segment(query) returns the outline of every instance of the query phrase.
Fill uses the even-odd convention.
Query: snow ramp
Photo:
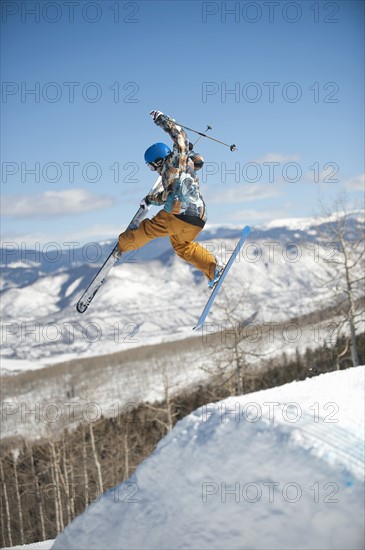
[[[364,545],[364,366],[326,374],[313,378],[203,406],[184,418],[159,444],[155,452],[143,462],[128,480],[104,494],[66,528],[55,540],[54,549],[213,549],[363,549]]]

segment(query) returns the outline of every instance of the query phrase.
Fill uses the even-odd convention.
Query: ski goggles
[[[164,160],[163,158],[158,158],[160,159],[156,159],[154,162],[146,163],[148,167],[149,167],[151,171],[155,171],[161,168],[163,168],[162,167]]]

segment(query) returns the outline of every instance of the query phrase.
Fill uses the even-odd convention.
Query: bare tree
[[[124,430],[123,438],[124,464],[124,472],[123,479],[125,480],[130,477],[131,469],[130,460],[132,451],[134,450],[138,443],[138,440],[135,439],[132,443],[130,435],[131,437],[128,420]]]
[[[42,501],[42,497],[40,489],[38,476],[35,469],[35,463],[32,444],[27,443],[27,445],[30,462],[31,476],[34,482],[35,494],[36,501],[38,504],[38,510],[40,522],[42,537],[43,542],[46,540],[45,521],[43,505]]]
[[[84,488],[84,501],[85,509],[89,504],[89,480],[87,464],[87,452],[86,433],[85,426],[86,425],[82,424],[82,462],[83,466]]]
[[[68,463],[66,453],[66,444],[64,434],[63,434],[61,439],[60,446],[60,451],[62,454],[62,459],[63,473],[60,467],[59,469],[59,478],[62,484],[66,497],[67,523],[70,523],[74,516],[74,500],[72,492],[70,489]]]
[[[20,492],[18,478],[18,465],[17,465],[19,453],[19,449],[13,449],[12,453],[13,457],[13,463],[14,479],[16,499],[18,511],[19,523],[19,529],[21,544],[25,544],[26,542],[24,532],[23,517]]]
[[[59,457],[57,457],[55,445],[52,441],[48,441],[51,449],[51,459],[52,457],[51,466],[51,470],[52,484],[54,489],[55,511],[56,520],[57,532],[60,532],[64,530],[63,512],[62,507],[62,503],[59,473]]]
[[[168,374],[165,366],[161,366],[161,373],[163,382],[164,394],[164,401],[162,406],[156,406],[146,403],[147,408],[157,413],[161,413],[161,415],[157,414],[156,417],[156,421],[162,425],[163,425],[167,432],[171,431],[173,427],[174,423],[173,419],[179,414],[173,411],[173,407],[172,390],[176,385],[170,383]]]
[[[365,249],[364,245],[365,239],[363,228],[363,223],[360,223],[356,215],[348,210],[345,196],[341,195],[335,201],[332,208],[322,205],[322,211],[325,221],[317,219],[317,228],[318,236],[326,250],[331,252],[324,259],[328,267],[326,277],[320,276],[321,285],[331,290],[332,298],[340,319],[338,327],[339,332],[344,328],[348,330],[352,362],[354,367],[359,365],[359,355],[356,337],[357,326],[364,314],[364,294],[365,268],[364,259]],[[345,342],[344,354],[348,343]]]
[[[104,492],[102,474],[100,462],[96,448],[94,434],[93,428],[91,423],[89,423],[89,428],[90,438],[93,456],[97,472],[98,483],[99,487],[98,488],[99,494],[102,494]]]
[[[5,518],[1,517],[3,525],[7,524],[6,525],[9,543],[10,546],[13,546],[12,536],[11,529],[11,520],[9,502],[6,482],[1,457],[0,459],[0,473],[2,484],[4,503],[5,501]]]
[[[128,425],[125,433],[123,437],[124,458],[124,476],[127,480],[128,479],[130,474],[129,457],[130,449],[128,443]]]

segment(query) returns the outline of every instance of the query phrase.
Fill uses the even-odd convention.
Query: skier
[[[195,170],[201,168],[204,162],[201,156],[189,149],[189,142],[186,133],[182,127],[177,125],[174,120],[159,111],[151,111],[151,115],[155,123],[170,135],[174,143],[172,150],[165,143],[155,143],[146,150],[144,158],[149,168],[162,176],[162,190],[158,190],[146,196],[141,205],[165,205],[152,219],[146,219],[142,221],[137,229],[127,230],[119,235],[118,248],[120,253],[140,248],[155,238],[169,236],[173,249],[177,255],[200,270],[209,279],[208,286],[212,288],[219,279],[222,269],[214,256],[199,244],[194,241],[204,227],[207,218],[205,204],[199,190],[199,180]]]

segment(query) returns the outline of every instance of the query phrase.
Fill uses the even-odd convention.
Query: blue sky
[[[2,237],[4,242],[25,242],[30,246],[37,242],[85,242],[115,237],[125,228],[154,181],[154,176],[143,163],[143,153],[152,142],[170,140],[150,119],[150,109],[159,109],[183,124],[204,131],[208,123],[213,127],[210,135],[239,148],[236,152],[203,138],[196,147],[207,163],[199,174],[211,224],[262,224],[278,218],[308,217],[318,210],[318,198],[328,202],[343,189],[358,207],[362,204],[364,177],[364,68],[364,3],[360,1],[233,2],[167,1],[2,1]]]

